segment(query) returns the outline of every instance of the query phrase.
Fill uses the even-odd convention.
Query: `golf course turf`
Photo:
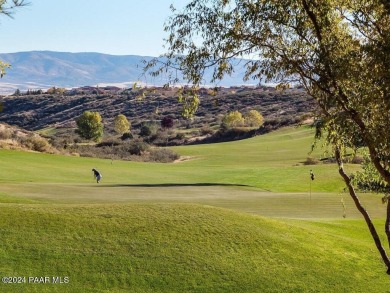
[[[234,142],[174,147],[175,152],[190,159],[170,164],[116,161],[5,150],[0,150],[0,277],[26,277],[16,284],[0,283],[0,292],[390,292],[390,280],[361,217],[354,207],[333,164],[304,165],[313,141],[313,130],[308,127],[282,129],[269,134]],[[361,194],[362,201],[372,217],[381,235],[385,240],[383,229],[385,210],[379,195]],[[98,169],[103,175],[102,182],[98,184],[93,180],[92,168]],[[346,164],[346,170],[352,172],[358,170],[359,166]],[[320,157],[324,151],[318,148],[311,156]],[[315,181],[310,180],[310,169],[316,174]]]

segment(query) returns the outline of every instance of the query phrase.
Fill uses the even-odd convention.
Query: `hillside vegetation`
[[[170,151],[153,148],[153,146],[166,146],[229,141],[248,138],[274,130],[284,126],[305,123],[313,115],[315,108],[311,99],[299,89],[278,90],[274,88],[261,86],[259,87],[237,87],[199,90],[201,101],[199,109],[191,119],[184,119],[181,115],[183,105],[178,102],[179,88],[141,88],[121,89],[113,87],[86,87],[70,90],[52,87],[45,92],[39,91],[19,92],[12,96],[4,97],[2,103],[4,111],[0,113],[0,121],[38,133],[49,141],[58,152],[89,157],[138,161],[171,162],[177,159],[178,155]],[[96,144],[80,136],[75,122],[87,109],[103,117],[104,135],[97,138],[101,143]],[[252,111],[262,119],[258,126],[247,125],[225,126],[224,117],[233,112],[246,115]],[[122,114],[132,127],[126,132],[119,135],[115,130],[114,121],[117,116]],[[10,135],[3,132],[0,137]],[[164,126],[164,121],[170,123]]]
[[[131,122],[133,127],[138,131],[142,121],[160,120],[164,117],[170,116],[176,119],[176,126],[182,124],[186,127],[201,129],[204,125],[214,126],[220,124],[221,117],[229,111],[238,110],[242,112],[253,109],[258,110],[266,119],[269,124],[278,124],[286,125],[295,123],[303,119],[312,113],[314,109],[314,103],[302,90],[294,89],[283,91],[278,91],[273,88],[264,87],[252,88],[244,87],[220,88],[216,95],[211,93],[206,89],[201,89],[201,104],[193,120],[185,121],[180,117],[182,104],[178,102],[178,89],[172,88],[168,89],[160,88],[148,89],[145,98],[139,99],[143,89],[132,89],[122,90],[118,88],[107,90],[89,87],[85,89],[77,89],[68,91],[62,94],[35,94],[3,97],[4,110],[0,115],[0,122],[4,122],[21,127],[28,130],[38,130],[50,127],[60,128],[67,127],[75,127],[75,120],[86,110],[99,112],[102,116],[107,130],[112,132],[112,122],[117,115],[124,114]]]

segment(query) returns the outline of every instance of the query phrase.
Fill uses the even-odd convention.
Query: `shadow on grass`
[[[221,186],[242,187],[252,187],[249,185],[238,184],[220,183],[163,183],[159,184],[118,184],[100,185],[96,185],[96,187],[148,187],[198,187],[217,186]]]

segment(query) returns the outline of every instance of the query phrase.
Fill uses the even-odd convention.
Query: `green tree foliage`
[[[222,122],[222,127],[226,129],[230,129],[235,127],[242,126],[244,123],[244,119],[239,111],[231,111],[233,112],[229,112],[223,117]]]
[[[2,78],[6,73],[6,69],[10,67],[10,65],[0,60],[0,78]]]
[[[131,125],[127,118],[123,114],[119,114],[119,115],[115,117],[114,122],[114,128],[117,133],[121,135],[122,135],[127,132],[129,132]]]
[[[250,127],[253,127],[258,128],[263,125],[264,121],[264,119],[262,115],[256,110],[251,110],[245,115],[244,120],[245,118],[245,124]]]
[[[358,188],[360,190],[369,192],[373,192],[381,194],[384,194],[382,200],[385,204],[390,198],[390,185],[382,178],[369,158],[368,154],[365,154],[364,159],[362,165],[362,170],[355,173],[352,177],[354,183]],[[390,229],[388,232],[390,233]]]
[[[165,30],[168,34],[167,41],[167,50],[163,63],[154,60],[144,67],[155,75],[161,74],[171,69],[180,70],[187,81],[195,86],[203,82],[204,72],[210,68],[213,73],[211,82],[217,81],[227,74],[231,74],[237,57],[253,56],[252,60],[247,61],[245,79],[280,82],[280,88],[287,88],[291,81],[299,82],[310,95],[316,100],[321,111],[318,118],[321,122],[321,130],[317,133],[322,133],[332,147],[338,164],[339,171],[358,210],[362,213],[379,252],[390,274],[390,261],[367,211],[362,207],[350,178],[346,173],[342,162],[345,150],[356,142],[358,136],[369,152],[369,159],[381,178],[390,185],[390,29],[390,2],[386,0],[305,0],[299,1],[283,0],[192,0],[180,12],[172,8],[173,13],[166,23]],[[386,226],[390,223],[390,204],[388,200]],[[176,74],[172,74],[171,82],[179,82]]]
[[[192,118],[194,114],[197,110],[199,105],[200,99],[199,101],[199,96],[197,93],[198,88],[194,87],[192,88],[180,88],[178,92],[178,101],[183,104],[183,107],[181,115],[185,118]]]
[[[103,125],[101,116],[98,112],[86,111],[76,120],[76,121],[78,129],[77,128],[77,133],[82,137],[86,139],[91,139],[96,141],[100,141],[103,135]]]

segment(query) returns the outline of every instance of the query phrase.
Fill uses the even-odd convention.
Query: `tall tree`
[[[252,57],[246,64],[246,72],[244,79],[256,79],[260,81],[277,81],[282,85],[298,81],[311,96],[315,98],[321,110],[317,132],[323,135],[332,146],[338,165],[339,171],[358,209],[362,214],[390,275],[390,260],[367,211],[362,206],[350,178],[344,170],[343,157],[346,148],[356,146],[357,140],[368,149],[370,162],[385,185],[390,186],[390,2],[386,0],[206,0],[192,0],[179,12],[172,7],[172,16],[168,19],[165,29],[168,34],[167,43],[168,52],[160,59],[156,59],[146,65],[145,70],[150,70],[153,75],[163,74],[171,70],[180,70],[187,81],[196,86],[202,83],[205,69],[213,68],[213,78],[210,82],[218,81],[226,74],[232,74],[235,57]],[[387,200],[386,231],[390,231],[390,201]],[[177,75],[173,74],[172,82],[178,82]],[[390,246],[390,232],[386,236]]]

